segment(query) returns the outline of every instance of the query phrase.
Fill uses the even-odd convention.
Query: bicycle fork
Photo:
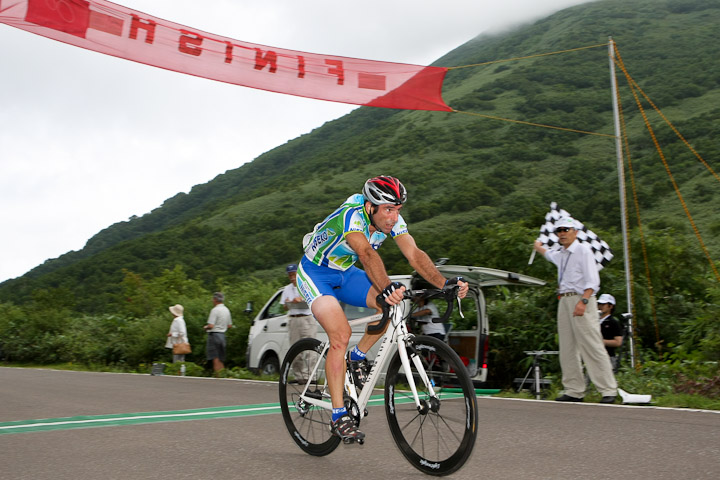
[[[422,412],[424,410],[424,406],[419,397],[414,377],[412,373],[410,361],[412,362],[420,376],[422,382],[427,386],[428,392],[431,398],[437,398],[434,388],[433,382],[429,378],[420,357],[414,349],[409,354],[407,344],[411,335],[407,333],[401,333],[398,339],[398,351],[408,384],[411,390],[415,404],[418,410]]]

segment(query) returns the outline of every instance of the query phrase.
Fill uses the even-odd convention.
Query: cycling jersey
[[[346,241],[347,234],[358,232],[364,234],[373,249],[377,250],[387,237],[387,235],[379,231],[370,234],[371,221],[364,209],[365,200],[362,194],[356,194],[351,196],[337,209],[322,221],[316,225],[313,231],[305,236],[303,243],[306,258],[316,265],[344,271],[357,262],[358,256]],[[390,234],[393,238],[408,233],[407,225],[400,214],[397,221]]]

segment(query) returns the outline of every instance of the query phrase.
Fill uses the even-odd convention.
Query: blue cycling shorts
[[[367,296],[372,284],[365,271],[353,266],[344,271],[318,266],[303,256],[297,271],[297,287],[309,307],[313,301],[323,295],[330,295],[342,302],[359,307],[367,307]]]

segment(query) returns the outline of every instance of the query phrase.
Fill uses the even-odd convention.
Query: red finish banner
[[[447,69],[350,58],[294,51],[240,41],[180,25],[102,0],[0,0],[0,22],[27,31],[69,44],[110,55],[174,71],[238,85],[292,95],[352,104],[399,109],[451,111],[441,98],[442,85]]]

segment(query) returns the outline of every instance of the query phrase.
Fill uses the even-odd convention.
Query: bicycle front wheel
[[[321,357],[324,344],[315,338],[304,338],[295,343],[288,351],[281,367],[281,377],[279,383],[279,398],[283,418],[293,440],[306,453],[316,456],[323,456],[332,452],[340,444],[340,438],[330,432],[331,411],[324,408],[318,407],[304,401],[301,395],[307,386],[306,396],[316,399],[330,401],[325,372],[325,358]]]
[[[463,466],[471,454],[477,434],[477,402],[473,385],[465,367],[459,357],[448,345],[433,337],[419,336],[410,340],[409,355],[414,350],[419,357],[436,394],[433,398],[411,358],[411,376],[414,380],[420,400],[420,408],[416,406],[407,378],[407,373],[403,367],[398,352],[394,355],[387,372],[385,391],[386,414],[392,435],[401,452],[412,465],[426,474],[439,476],[451,474]]]

